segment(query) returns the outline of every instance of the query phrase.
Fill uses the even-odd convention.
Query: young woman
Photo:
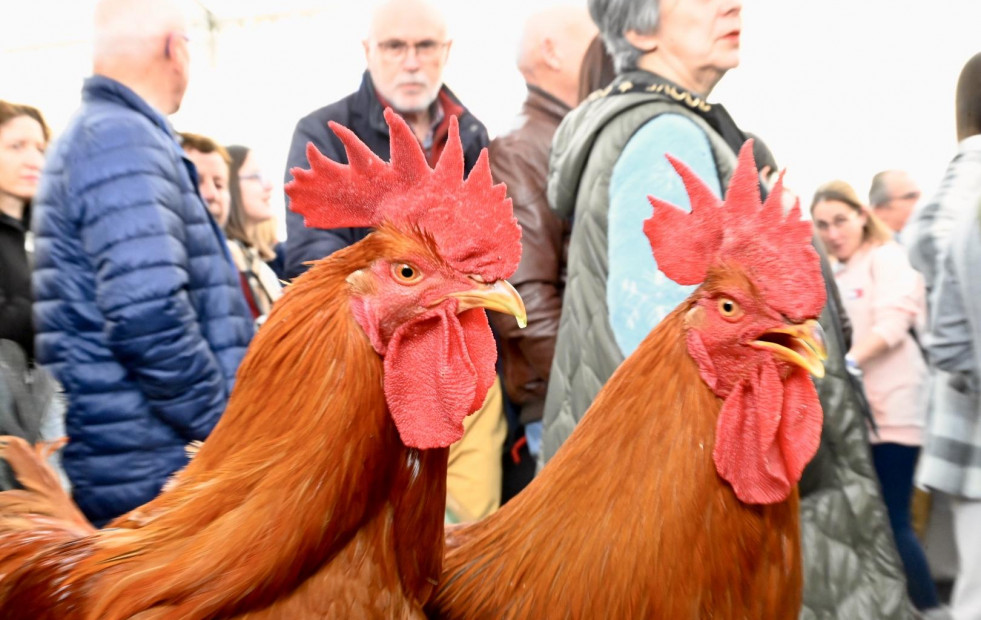
[[[895,539],[906,572],[909,595],[918,609],[925,610],[936,608],[939,603],[927,562],[911,527],[910,505],[915,467],[921,444],[926,411],[927,368],[914,331],[925,319],[925,291],[922,277],[909,264],[906,252],[892,237],[891,231],[861,202],[852,188],[842,181],[832,181],[818,188],[811,205],[812,216],[822,242],[835,263],[835,278],[842,300],[853,326],[853,344],[845,359],[851,368],[860,370],[877,429],[870,433],[874,463],[881,485]]]
[[[31,273],[26,250],[26,237],[30,221],[30,202],[37,188],[49,135],[49,131],[39,111],[33,107],[0,101],[0,338],[16,342],[24,351],[28,358],[32,358],[34,334],[31,321]]]
[[[229,185],[230,195],[229,215],[225,230],[233,257],[243,277],[248,283],[251,293],[249,304],[257,321],[261,322],[273,304],[282,294],[281,283],[266,262],[276,255],[260,238],[258,225],[273,218],[273,213],[270,202],[273,185],[261,171],[258,162],[251,150],[243,146],[233,145],[226,148],[231,158]]]

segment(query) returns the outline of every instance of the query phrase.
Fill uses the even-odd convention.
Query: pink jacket
[[[880,436],[870,435],[872,443],[897,443],[907,445],[921,445],[927,402],[927,368],[919,347],[909,332],[911,327],[921,328],[925,320],[925,290],[922,278],[910,265],[905,249],[893,240],[880,246],[863,245],[848,262],[837,265],[835,278],[845,307],[853,325],[853,342],[858,342],[871,333],[876,333],[891,346],[886,352],[866,362],[862,368],[866,392]]]

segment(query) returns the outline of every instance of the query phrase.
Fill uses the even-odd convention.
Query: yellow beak
[[[516,318],[519,327],[524,328],[527,324],[526,310],[522,299],[514,287],[504,280],[499,280],[491,284],[477,283],[477,286],[469,290],[451,294],[450,297],[454,297],[459,301],[458,312],[475,308],[482,308],[512,315]]]
[[[809,320],[801,324],[783,326],[767,330],[759,339],[752,342],[752,346],[770,351],[778,358],[803,368],[816,377],[821,378],[825,373],[823,362],[827,357],[824,333],[818,322],[814,320]]]

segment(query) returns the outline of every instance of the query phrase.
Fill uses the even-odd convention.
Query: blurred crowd
[[[286,241],[277,240],[271,193],[283,189],[248,146],[218,144],[204,127],[174,128],[168,119],[182,105],[190,60],[185,17],[172,1],[100,0],[96,9],[92,76],[84,83],[79,110],[59,136],[52,136],[38,108],[0,100],[0,432],[38,441],[69,437],[59,460],[78,505],[98,526],[152,499],[171,475],[187,463],[189,443],[205,440],[226,406],[245,349],[278,300],[312,263],[365,238],[369,228],[312,229],[286,205]],[[691,290],[660,277],[642,228],[651,211],[648,196],[688,208],[688,196],[664,154],[683,161],[721,197],[742,144],[752,137],[762,192],[780,191],[788,208],[806,199],[777,183],[779,168],[763,137],[747,134],[710,94],[726,73],[739,65],[740,0],[594,0],[540,10],[523,23],[515,68],[527,83],[527,96],[510,130],[491,139],[483,125],[441,80],[453,46],[443,16],[426,0],[386,0],[375,7],[363,44],[366,69],[350,95],[298,119],[284,170],[284,184],[294,168],[308,168],[308,144],[341,164],[348,157],[329,123],[345,126],[385,161],[391,156],[383,111],[390,106],[408,122],[432,166],[440,158],[453,117],[458,119],[468,173],[486,147],[496,182],[505,183],[523,232],[521,264],[511,280],[527,306],[528,326],[519,330],[511,317],[490,313],[500,355],[498,380],[448,456],[447,521],[480,520],[520,491],[558,450],[616,368]],[[981,286],[973,275],[981,266],[981,54],[965,64],[955,93],[958,148],[943,179],[930,179],[927,199],[907,172],[887,169],[871,178],[867,198],[842,180],[829,180],[810,197],[809,209],[824,270],[829,303],[822,321],[832,354],[826,378],[816,380],[826,419],[820,452],[801,482],[806,607],[817,610],[850,608],[858,617],[909,618],[910,603],[925,618],[981,619],[981,486]],[[959,565],[950,607],[943,606],[910,511],[915,487],[950,502]],[[845,565],[857,566],[866,579],[851,579]],[[17,484],[1,471],[3,489]],[[846,546],[838,552],[818,539]]]

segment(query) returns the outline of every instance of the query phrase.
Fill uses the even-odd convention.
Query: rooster
[[[823,413],[808,373],[823,376],[824,343],[817,319],[826,299],[810,224],[800,220],[799,204],[785,215],[780,203],[782,180],[762,205],[750,142],[743,146],[724,204],[683,164],[669,157],[691,197],[690,214],[651,197],[654,213],[644,226],[660,270],[680,284],[702,284],[684,303],[663,320],[615,372],[564,446],[524,491],[487,519],[448,532],[443,577],[428,612],[435,618],[725,618],[796,619],[801,606],[802,579],[797,481],[819,445]]]
[[[447,447],[463,434],[462,419],[480,406],[494,378],[495,347],[484,308],[508,312],[525,321],[522,300],[504,280],[518,265],[521,235],[503,185],[493,185],[485,151],[465,182],[457,122],[453,118],[448,144],[435,169],[430,168],[412,132],[400,117],[386,110],[391,139],[391,163],[380,160],[347,129],[331,124],[347,151],[349,166],[330,161],[309,145],[310,170],[293,170],[294,181],[286,187],[293,207],[313,227],[371,226],[376,231],[359,243],[320,261],[290,286],[257,335],[241,367],[226,413],[195,457],[158,498],[96,532],[69,510],[65,519],[31,515],[30,488],[0,502],[6,517],[0,520],[0,612],[2,619],[199,619],[418,618],[439,577],[442,558]]]

